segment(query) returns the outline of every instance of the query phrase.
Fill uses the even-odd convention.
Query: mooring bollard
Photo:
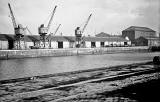
[[[153,59],[153,63],[157,65],[160,65],[160,56],[155,56]]]

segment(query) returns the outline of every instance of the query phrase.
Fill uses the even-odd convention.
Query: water
[[[58,57],[50,57],[32,58],[20,59],[4,60],[0,60],[0,80],[17,78],[29,76],[41,75],[57,73],[72,71],[89,69],[98,68],[102,67],[126,64],[136,63],[140,62],[151,61],[155,55],[160,55],[160,52],[155,52],[157,53],[120,53],[114,54],[96,55],[84,55],[76,56]]]

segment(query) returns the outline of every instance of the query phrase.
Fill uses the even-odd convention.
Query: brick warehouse
[[[158,46],[160,45],[160,41],[159,37],[156,36],[156,31],[153,30],[149,28],[145,27],[132,26],[122,31],[122,37],[124,38],[128,37],[131,42],[132,45],[141,46]]]

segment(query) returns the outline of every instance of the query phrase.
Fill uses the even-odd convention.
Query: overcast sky
[[[38,26],[43,23],[47,24],[51,14],[51,12],[54,8],[55,4],[56,5],[58,6],[54,17],[53,20],[50,32],[54,32],[58,24],[62,24],[57,34],[55,35],[60,35],[61,31],[64,35],[74,35],[74,31],[77,26],[83,26],[85,23],[87,19],[91,12],[93,14],[91,19],[84,33],[86,35],[94,35],[97,33],[103,32],[111,34],[120,34],[122,30],[126,29],[130,26],[137,26],[148,27],[154,30],[159,31],[160,31],[160,0],[0,0],[0,32],[2,33],[6,33],[13,34],[13,25],[10,17],[9,16],[10,14],[9,9],[7,3],[10,2],[15,16],[16,17],[16,21],[24,26],[27,26],[33,34],[38,34]]]

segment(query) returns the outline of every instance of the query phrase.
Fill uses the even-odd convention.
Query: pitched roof
[[[110,37],[112,35],[102,32],[101,33],[94,35],[97,37]]]
[[[147,27],[140,27],[136,26],[132,26],[122,31],[142,31],[151,32],[155,32],[155,31]]]

